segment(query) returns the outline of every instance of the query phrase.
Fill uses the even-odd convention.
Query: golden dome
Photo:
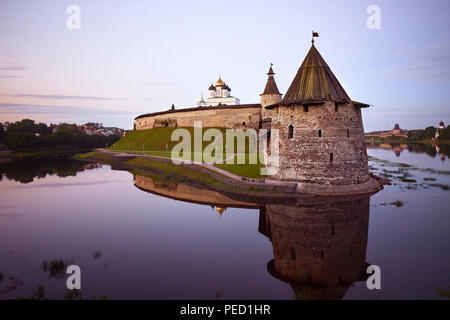
[[[224,84],[224,83],[219,75],[219,78],[215,84],[215,86],[223,86]]]
[[[223,213],[223,212],[227,209],[223,207],[219,207],[217,206],[215,207],[216,211],[220,214],[221,217]]]

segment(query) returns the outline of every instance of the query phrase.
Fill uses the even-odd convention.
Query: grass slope
[[[143,153],[150,155],[166,157],[170,157],[172,148],[180,142],[178,141],[171,141],[171,136],[174,130],[180,128],[166,127],[160,127],[147,130],[143,130],[133,131],[129,133],[114,145],[108,148],[109,150],[114,151],[137,153]],[[216,164],[215,166],[240,176],[251,178],[261,178],[260,172],[261,164],[249,164],[249,158],[247,153],[245,159],[245,164]],[[222,152],[223,154],[222,159],[224,158],[226,143],[225,128],[216,128],[224,134]],[[181,128],[189,131],[191,138],[191,148],[194,148],[194,128]],[[212,142],[209,141],[202,141],[202,150]],[[182,156],[185,158],[193,160],[194,153]],[[246,139],[245,152],[248,153],[249,147],[247,140]],[[208,128],[202,128],[204,133]],[[234,152],[238,151],[237,147],[235,147]],[[166,144],[168,146],[168,150],[166,153]],[[144,146],[144,152],[142,151]]]

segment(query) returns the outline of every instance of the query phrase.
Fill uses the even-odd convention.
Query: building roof
[[[273,75],[275,74],[273,71],[272,67],[272,63],[269,70],[269,71],[267,74],[269,75],[264,91],[262,94],[262,95],[269,94],[280,94]]]
[[[212,83],[208,90],[215,90],[215,87]]]
[[[331,70],[314,45],[312,45],[283,99],[280,104],[288,104],[295,103],[302,100],[317,100],[339,102],[349,102],[350,98],[349,97]]]
[[[219,79],[218,79],[215,84],[216,88],[218,86],[223,86],[224,84],[224,83],[219,75]]]
[[[141,118],[150,116],[154,116],[182,112],[193,111],[197,111],[199,110],[198,106],[193,108],[189,108],[170,110],[159,112],[143,114],[136,117],[135,120]],[[239,105],[233,105],[213,106],[209,106],[204,108],[207,109],[212,109],[210,110],[219,109],[235,109],[256,108],[261,108],[261,104],[241,104]]]

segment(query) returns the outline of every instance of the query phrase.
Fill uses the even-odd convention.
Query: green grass
[[[141,130],[133,131],[129,133],[114,145],[108,148],[108,150],[117,152],[143,154],[170,158],[172,148],[180,142],[178,141],[171,141],[171,136],[174,130],[180,128],[166,127],[160,127],[147,130]],[[247,141],[245,148],[245,164],[215,164],[216,167],[240,176],[251,178],[262,178],[260,172],[261,164],[249,164],[249,155],[248,157],[249,146]],[[222,160],[226,158],[226,141],[225,128],[218,128],[224,136],[222,152],[220,156]],[[196,160],[194,152],[180,154],[183,159]],[[189,131],[191,138],[191,149],[194,145],[194,128],[181,128]],[[209,141],[202,141],[202,150],[212,142]],[[234,153],[238,152],[237,147],[234,147]],[[204,132],[210,128],[202,128]],[[166,144],[168,147],[166,152]]]
[[[215,164],[214,166],[221,169],[237,175],[249,178],[262,178],[267,177],[262,175],[261,175],[260,171],[264,166],[258,162],[259,163],[253,164],[249,164],[249,156],[247,153],[245,156],[245,164],[236,164],[237,160],[235,157],[235,164],[225,164],[227,163],[219,164]]]
[[[182,140],[176,141],[171,141],[171,136],[174,131],[178,129],[184,129],[189,132],[191,139],[191,151],[193,151],[194,145],[194,128],[190,127],[181,128],[167,127],[160,127],[146,130],[136,130],[129,133],[113,145],[108,148],[108,150],[115,151],[129,151],[162,152],[166,152],[166,145],[168,146],[167,151],[171,152],[174,146],[178,144]],[[222,153],[225,153],[226,139],[226,128],[214,128],[220,130],[223,135],[223,144]],[[202,150],[212,142],[210,141],[202,141]],[[244,152],[249,153],[247,141]],[[211,128],[204,127],[206,128],[202,128],[202,133]],[[234,152],[238,151],[235,146]]]
[[[110,163],[113,156],[112,154],[105,153],[94,151],[90,152],[81,154],[78,154],[74,156],[74,159],[83,160],[93,160],[100,161],[108,163]]]
[[[182,166],[175,165],[171,163],[167,162],[156,161],[146,158],[135,158],[124,162],[124,164],[134,168],[140,168],[144,169],[150,167],[159,170],[163,172],[167,175],[174,174],[178,176],[183,177],[187,179],[192,179],[201,181],[209,184],[216,185],[226,186],[226,184],[220,182],[214,179],[207,175],[190,169]]]

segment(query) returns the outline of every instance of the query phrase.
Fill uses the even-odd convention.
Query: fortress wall
[[[285,106],[276,107],[272,112],[272,129],[278,129],[280,137],[280,167],[278,173],[275,177],[279,179],[314,183],[339,185],[364,183],[369,179],[366,148],[364,142],[365,138],[360,108],[351,103],[339,105],[336,113],[334,103],[328,102],[322,105],[310,105],[306,113],[301,105]],[[292,139],[288,137],[290,124],[294,127]],[[334,155],[330,162],[330,153]],[[321,137],[318,136],[321,129]]]
[[[237,106],[236,108],[214,108],[208,107],[198,108],[185,111],[177,110],[177,112],[168,112],[163,114],[159,114],[144,116],[135,120],[136,130],[141,130],[164,126],[181,127],[194,127],[194,121],[202,121],[202,127],[209,127],[242,128],[250,128],[257,129],[259,125],[261,109],[261,107],[257,105],[253,107],[241,107]]]

